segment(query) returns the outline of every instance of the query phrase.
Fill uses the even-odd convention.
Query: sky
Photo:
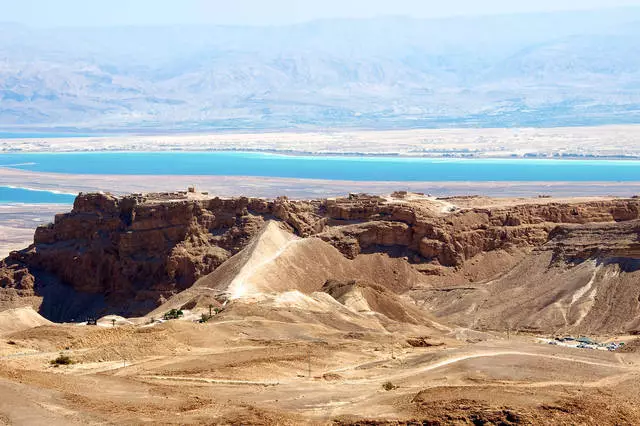
[[[0,22],[12,22],[37,27],[81,26],[216,24],[235,25],[282,25],[328,18],[364,18],[394,15],[422,18],[435,18],[464,15],[482,15],[565,10],[576,10],[631,6],[640,6],[640,0],[424,0],[0,0]]]

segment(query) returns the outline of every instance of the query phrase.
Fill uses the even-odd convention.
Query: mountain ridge
[[[281,27],[234,27],[230,26],[39,29],[0,26],[0,127],[102,127],[114,129],[315,129],[329,127],[360,128],[490,126],[506,127],[628,123],[637,121],[640,102],[640,78],[636,56],[637,39],[633,24],[640,21],[640,8],[600,11],[425,20],[405,18],[383,18],[364,20],[328,20]],[[588,47],[596,44],[608,39],[606,63]],[[530,69],[510,60],[526,53]],[[531,69],[544,70],[544,81],[538,81]],[[555,55],[548,57],[544,46],[555,46]],[[566,63],[565,69],[553,69],[557,63]]]

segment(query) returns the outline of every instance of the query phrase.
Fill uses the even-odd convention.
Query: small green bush
[[[66,355],[61,353],[56,359],[50,361],[51,364],[55,366],[66,365],[71,365],[75,363],[70,357]]]
[[[183,316],[183,314],[182,310],[172,309],[171,310],[164,314],[164,320],[170,320],[177,319]]]

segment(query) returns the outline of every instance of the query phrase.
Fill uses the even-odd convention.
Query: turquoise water
[[[77,137],[90,136],[92,135],[78,133],[64,132],[12,132],[0,131],[0,139],[21,139],[44,138],[60,138]]]
[[[0,154],[0,166],[8,166],[24,170],[73,174],[125,174],[148,175],[216,175],[370,181],[471,181],[476,182],[499,181],[549,181],[583,182],[588,181],[621,182],[640,181],[640,161],[580,160],[500,159],[447,159],[380,157],[341,157],[289,156],[257,153],[217,152],[183,152],[127,153],[102,152],[98,153],[56,153]]]
[[[63,194],[46,191],[34,190],[22,188],[15,188],[3,186],[0,186],[0,203],[19,203],[42,204],[72,204],[75,198],[75,195],[67,194]]]

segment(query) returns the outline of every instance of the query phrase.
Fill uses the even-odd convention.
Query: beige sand
[[[418,349],[406,344],[406,334],[362,329],[354,325],[351,333],[315,321],[323,314],[302,318],[303,310],[283,307],[290,315],[279,319],[265,319],[255,304],[252,316],[234,320],[232,311],[205,325],[176,321],[145,328],[129,326],[112,328],[65,326],[37,328],[10,336],[22,348],[42,347],[28,356],[4,358],[0,364],[0,414],[9,424],[140,424],[144,423],[163,424],[348,424],[362,418],[378,421],[432,420],[446,423],[447,416],[459,417],[458,423],[470,422],[472,418],[489,419],[497,415],[519,416],[527,424],[633,424],[639,420],[637,382],[640,372],[638,355],[591,351],[537,344],[525,336],[512,336],[512,340],[487,336],[473,344],[435,335],[430,339],[445,346]],[[48,363],[65,344],[70,348],[66,353],[79,363],[66,367],[53,368]],[[387,382],[392,387],[387,391],[382,386]]]
[[[555,128],[482,129],[421,129],[376,131],[370,130],[311,132],[233,133],[106,137],[0,140],[0,152],[18,151],[31,152],[106,151],[153,151],[176,150],[200,151],[207,150],[233,150],[320,154],[377,154],[415,156],[441,156],[445,155],[487,157],[505,157],[531,155],[549,156],[553,155],[570,156],[620,157],[625,156],[640,157],[640,125],[617,125],[612,126]]]
[[[30,307],[25,307],[23,308],[12,309],[0,312],[0,335],[6,335],[31,328],[46,325],[51,325],[52,323],[40,315]]]

